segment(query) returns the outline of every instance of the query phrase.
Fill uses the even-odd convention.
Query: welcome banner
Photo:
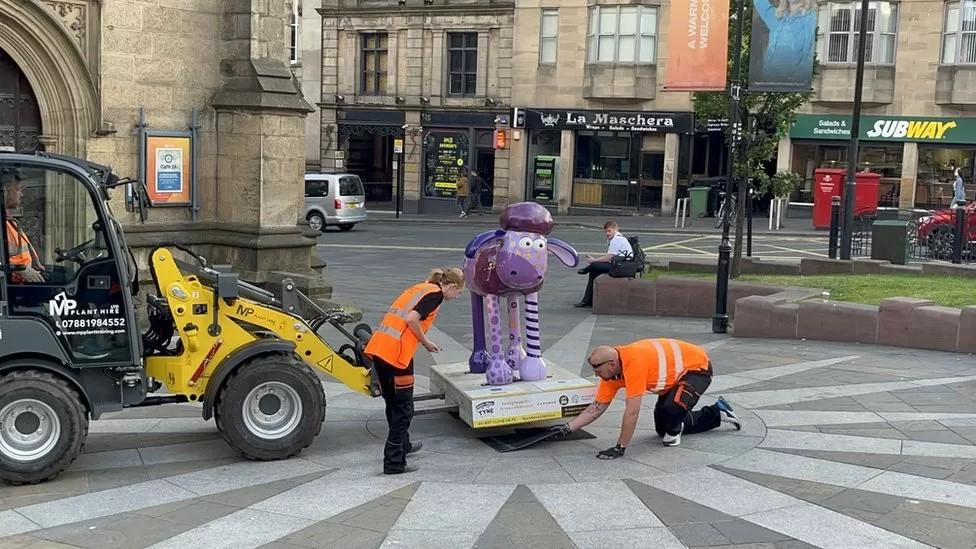
[[[669,48],[666,75],[665,89],[671,91],[720,91],[725,89],[727,80],[729,0],[672,0],[669,27]]]
[[[817,0],[779,0],[778,6],[772,4],[770,0],[741,0],[753,2],[753,17],[748,90],[762,92],[808,92],[811,86],[817,19]]]

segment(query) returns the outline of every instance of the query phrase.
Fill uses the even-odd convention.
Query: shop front
[[[862,116],[860,122],[859,150],[856,170],[880,174],[879,206],[931,210],[948,207],[952,197],[953,172],[958,166],[966,183],[968,198],[973,200],[973,182],[976,175],[976,118],[945,118],[889,116]],[[797,116],[790,133],[791,148],[790,169],[804,177],[803,186],[791,199],[802,202],[812,202],[814,173],[817,168],[847,168],[850,127],[850,116],[801,114]]]
[[[466,170],[475,170],[485,183],[481,193],[481,208],[490,211],[493,205],[496,183],[502,183],[507,187],[507,181],[497,182],[495,175],[495,155],[494,132],[499,115],[491,112],[449,112],[426,111],[421,113],[421,123],[423,127],[423,145],[421,159],[421,211],[427,213],[456,213],[457,182]]]
[[[367,201],[373,207],[392,206],[394,182],[393,164],[394,154],[394,139],[403,137],[404,111],[393,110],[341,109],[336,112],[339,140],[334,167],[323,166],[323,171],[338,173],[351,173],[359,176],[363,182]]]
[[[645,209],[670,208],[676,195],[676,187],[679,150],[683,142],[690,142],[690,134],[694,133],[694,115],[689,112],[597,111],[586,110],[518,108],[514,111],[514,127],[526,129],[526,199],[554,205],[563,202],[579,207],[603,207]]]

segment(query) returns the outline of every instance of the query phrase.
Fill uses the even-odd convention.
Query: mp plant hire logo
[[[957,127],[957,123],[953,121],[944,122],[938,121],[908,120],[888,120],[882,119],[876,121],[871,130],[865,132],[867,136],[873,138],[897,138],[943,140],[948,131]]]

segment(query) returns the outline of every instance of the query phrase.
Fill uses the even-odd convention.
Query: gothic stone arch
[[[40,140],[49,151],[85,157],[87,139],[97,129],[100,116],[99,97],[86,54],[78,40],[79,29],[66,26],[59,16],[59,4],[68,4],[77,9],[88,8],[97,2],[60,2],[46,3],[39,0],[0,0],[0,46],[17,64],[29,81],[39,105],[43,133]]]

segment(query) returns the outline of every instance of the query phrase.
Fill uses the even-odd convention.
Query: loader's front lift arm
[[[153,357],[146,362],[152,376],[166,381],[172,392],[196,393],[202,390],[225,359],[236,349],[267,335],[293,343],[297,354],[307,363],[340,381],[354,391],[369,396],[381,396],[381,390],[371,361],[361,353],[369,334],[368,328],[358,327],[352,335],[342,325],[346,315],[340,311],[325,311],[297,289],[290,279],[283,282],[283,295],[280,301],[268,292],[236,279],[234,274],[202,264],[196,267],[176,260],[169,249],[160,246],[152,252],[150,259],[158,290],[173,312],[177,331],[188,344],[181,356]],[[317,329],[328,321],[352,340],[355,357],[353,363],[317,335]],[[309,323],[301,315],[303,305],[317,313]]]

